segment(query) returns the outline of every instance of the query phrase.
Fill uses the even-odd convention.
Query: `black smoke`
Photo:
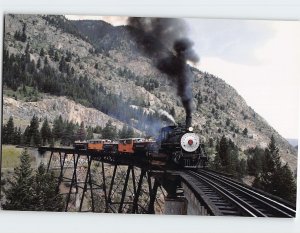
[[[180,19],[164,18],[147,18],[130,17],[127,24],[137,29],[143,33],[143,39],[136,42],[141,43],[140,49],[154,59],[157,68],[164,73],[168,75],[169,79],[177,86],[177,93],[180,97],[184,108],[186,112],[186,125],[188,128],[191,124],[192,106],[192,98],[193,100],[192,92],[193,74],[187,62],[197,63],[199,59],[193,49],[193,43],[187,36],[187,26],[184,20]],[[163,49],[167,48],[168,53]],[[133,38],[138,39],[135,35]]]

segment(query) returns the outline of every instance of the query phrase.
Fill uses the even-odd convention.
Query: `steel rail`
[[[208,177],[221,185],[228,187],[234,191],[232,192],[237,192],[238,194],[247,198],[251,200],[256,204],[257,204],[266,211],[267,211],[267,213],[271,211],[271,215],[272,215],[291,218],[296,216],[296,211],[290,207],[283,203],[278,200],[275,200],[251,188],[244,185],[239,182],[232,179],[219,174],[213,173],[212,171],[198,170],[197,172],[199,175],[199,173],[207,177]]]
[[[247,202],[241,198],[231,192],[221,185],[198,173],[192,171],[188,171],[188,175],[189,174],[200,179],[203,181],[218,192],[224,197],[228,200],[240,210],[243,214],[243,216],[258,217],[267,217],[265,214],[255,207],[251,205]]]

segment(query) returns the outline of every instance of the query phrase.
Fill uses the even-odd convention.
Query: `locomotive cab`
[[[174,130],[177,126],[173,125],[175,126],[169,126],[161,128],[159,136],[157,141],[159,142],[163,142],[167,140],[169,140],[167,139],[171,136],[169,135],[172,134]]]
[[[173,125],[171,126],[163,127],[160,132],[160,134],[157,141],[159,142],[162,149],[173,150],[180,147],[180,142],[181,138],[188,130],[184,127],[180,125]]]

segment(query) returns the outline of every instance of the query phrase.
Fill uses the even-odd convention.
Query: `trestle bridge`
[[[57,178],[57,189],[62,195],[66,195],[65,200],[65,211],[120,213],[141,213],[152,214],[156,213],[167,214],[183,214],[229,216],[268,217],[284,217],[288,218],[295,217],[296,213],[295,206],[285,200],[248,186],[237,181],[228,176],[205,169],[168,169],[159,162],[146,157],[131,155],[101,154],[94,151],[69,148],[40,147],[38,150],[47,164],[47,171],[53,171]]]

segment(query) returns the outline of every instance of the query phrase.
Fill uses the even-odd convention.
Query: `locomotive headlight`
[[[190,132],[194,131],[193,130],[193,127],[189,127],[188,130]]]
[[[189,152],[193,152],[197,150],[200,144],[199,136],[194,133],[185,133],[181,138],[181,146],[185,151]]]

